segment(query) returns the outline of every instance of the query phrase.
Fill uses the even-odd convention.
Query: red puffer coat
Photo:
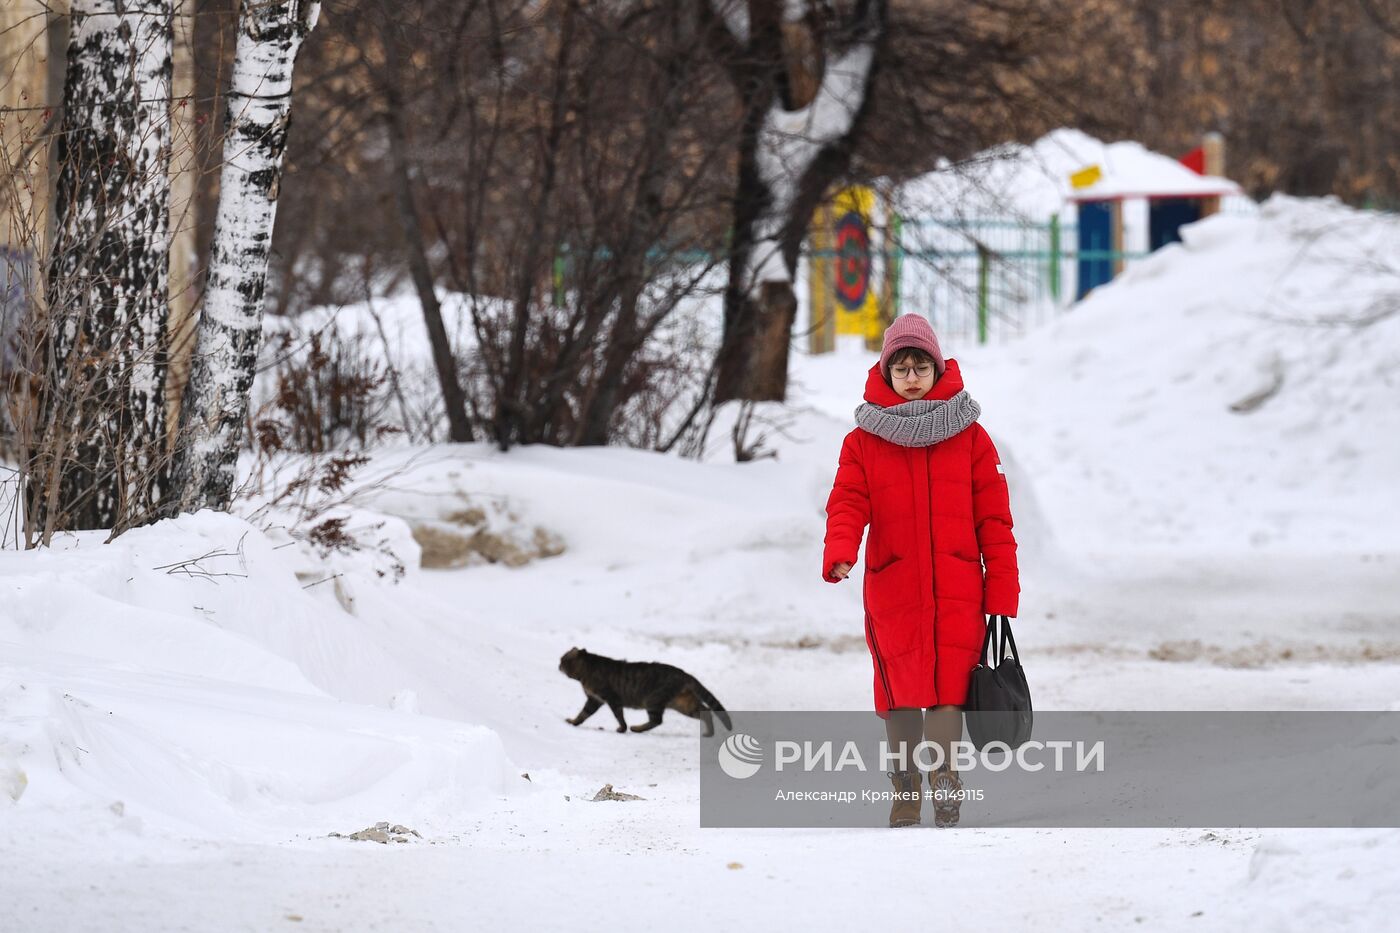
[[[865,527],[869,525],[864,581],[865,635],[873,659],[875,708],[882,718],[894,707],[924,707],[965,702],[970,672],[978,661],[985,630],[984,614],[1016,616],[1020,588],[1008,489],[996,449],[981,424],[975,423],[957,435],[925,448],[902,447],[856,427],[845,437],[827,510],[823,578],[832,583],[831,569],[840,562],[855,563]],[[878,363],[869,370],[864,400],[886,408],[906,401],[883,380]],[[957,363],[950,358],[945,372],[923,398],[947,401],[965,387]]]

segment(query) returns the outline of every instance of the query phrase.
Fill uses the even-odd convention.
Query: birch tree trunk
[[[174,476],[175,510],[226,509],[231,499],[238,451],[260,344],[267,268],[290,115],[293,68],[302,43],[315,24],[321,5],[315,0],[242,0],[228,108],[221,182],[203,308],[196,329],[195,351],[181,414]]]
[[[169,0],[74,0],[60,138],[53,244],[48,271],[47,314],[38,324],[39,401],[33,442],[27,460],[28,487],[27,532],[46,541],[56,528],[111,528],[114,534],[151,518],[162,493],[165,355],[163,339],[167,310],[167,229],[171,28]]]

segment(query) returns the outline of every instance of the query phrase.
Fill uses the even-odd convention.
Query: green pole
[[[977,245],[978,251],[978,339],[980,344],[985,344],[987,340],[988,321],[989,277],[989,250],[980,241]]]
[[[1060,298],[1061,232],[1059,214],[1055,213],[1050,220],[1050,254],[1049,281],[1052,300],[1057,304]]]
[[[558,250],[554,258],[553,269],[554,303],[556,307],[562,308],[565,304],[564,283],[564,274],[565,264],[562,250]]]
[[[901,312],[902,268],[903,261],[902,232],[902,217],[896,212],[892,219],[894,238],[893,258],[894,262],[894,272],[892,284],[892,302],[894,315],[896,319]]]

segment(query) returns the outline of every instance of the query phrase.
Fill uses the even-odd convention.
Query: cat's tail
[[[733,731],[732,721],[728,714],[715,696],[696,679],[692,677],[691,682],[691,688],[709,710],[714,711],[727,730]]]

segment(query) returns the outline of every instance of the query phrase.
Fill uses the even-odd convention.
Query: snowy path
[[[728,705],[756,708],[866,708],[869,664],[861,645],[839,640],[811,648],[764,646],[769,635],[711,621],[703,637],[657,636],[641,621],[581,628],[551,604],[515,613],[490,689],[500,700],[492,727],[538,791],[463,817],[455,829],[412,845],[388,846],[305,837],[271,845],[207,842],[174,848],[106,834],[96,847],[63,847],[32,858],[26,840],[7,835],[0,843],[0,884],[15,930],[455,930],[514,925],[522,929],[636,929],[662,920],[676,931],[765,926],[849,929],[852,923],[908,923],[994,914],[1014,928],[1034,922],[1064,929],[1238,929],[1336,928],[1350,916],[1360,930],[1399,907],[1395,891],[1378,875],[1400,847],[1395,834],[1382,831],[1136,830],[961,830],[861,831],[700,830],[697,825],[696,722],[673,716],[649,735],[616,735],[602,713],[578,730],[562,722],[582,700],[575,684],[551,670],[559,653],[574,643],[632,642],[696,672]],[[1144,657],[1142,632],[1115,652],[1055,642],[1021,626],[1042,708],[1113,708],[1104,698],[1132,694],[1168,707],[1317,708],[1328,697],[1348,696],[1351,708],[1381,708],[1395,696],[1400,666],[1381,662],[1358,669],[1331,663],[1298,663],[1252,669]],[[486,570],[424,574],[415,607],[443,612],[468,600],[485,616],[527,603],[535,573],[566,573],[567,566],[514,572]],[[605,782],[647,798],[640,803],[595,803],[586,799]],[[585,578],[577,605],[590,605]],[[449,631],[444,619],[416,620]]]

